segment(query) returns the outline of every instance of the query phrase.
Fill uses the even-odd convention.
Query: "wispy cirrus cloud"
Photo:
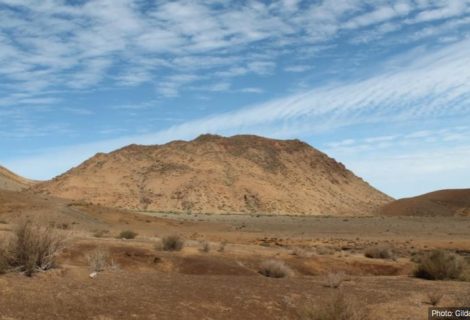
[[[99,84],[110,86],[135,86],[147,83],[156,83],[156,87],[162,95],[170,97],[178,95],[179,89],[189,82],[204,81],[196,78],[186,81],[173,80],[195,71],[210,70],[213,76],[235,77],[248,74],[270,74],[280,57],[314,45],[321,45],[354,32],[354,39],[364,42],[380,39],[384,34],[397,31],[411,25],[426,23],[432,21],[451,23],[455,19],[461,19],[469,15],[469,1],[439,1],[425,2],[399,1],[391,4],[387,1],[375,1],[367,0],[310,2],[306,1],[277,1],[267,4],[256,2],[227,2],[215,4],[211,1],[194,2],[185,0],[155,3],[135,0],[115,0],[85,1],[73,5],[61,0],[53,0],[39,3],[28,0],[0,0],[0,77],[15,84],[18,91],[32,93],[48,89],[67,88],[71,90],[89,88]],[[434,31],[440,30],[440,25],[433,25]],[[260,56],[261,52],[269,52],[268,56]],[[300,70],[294,66],[286,69]],[[405,37],[412,42],[414,37]]]
[[[35,147],[36,140],[16,153],[3,151],[2,162],[23,174],[36,178],[46,178],[65,170],[98,151],[107,151],[129,143],[153,144],[175,139],[189,139],[203,132],[230,134],[247,132],[282,138],[301,136],[316,146],[316,137],[323,137],[319,146],[339,157],[365,177],[379,178],[379,171],[368,176],[367,163],[373,169],[374,151],[380,150],[384,163],[393,164],[401,172],[414,161],[424,161],[426,168],[461,172],[468,167],[460,160],[446,165],[424,159],[423,155],[441,154],[436,161],[450,160],[444,153],[465,155],[468,145],[464,132],[451,132],[440,138],[418,129],[421,122],[447,119],[436,129],[441,130],[449,123],[469,120],[470,102],[470,37],[470,1],[372,0],[325,1],[283,0],[267,2],[245,1],[179,0],[169,1],[124,0],[66,1],[0,0],[0,136],[4,138],[0,150],[9,150],[21,140],[25,146],[33,137],[54,137],[54,142]],[[351,129],[339,139],[329,135],[349,128],[392,127],[401,128],[378,134],[367,131],[363,136]],[[394,148],[401,150],[403,157],[393,152]]]
[[[142,135],[124,137],[53,151],[54,158],[61,159],[62,167],[54,166],[42,171],[46,175],[55,174],[83,160],[95,152],[110,150],[129,143],[155,144],[175,139],[190,139],[204,132],[218,133],[227,135],[248,132],[282,138],[301,136],[321,135],[336,128],[370,124],[385,126],[407,122],[418,123],[443,117],[454,117],[462,119],[470,119],[470,71],[466,66],[470,65],[470,42],[466,40],[440,50],[412,51],[409,56],[400,58],[402,66],[398,68],[394,62],[385,63],[386,69],[365,79],[320,86],[307,91],[229,112],[216,114],[175,125],[163,130]],[[371,136],[361,139],[351,139],[325,144],[324,149],[334,155],[338,155],[356,169],[366,177],[375,177],[351,155],[364,154],[381,149],[408,148],[403,157],[392,155],[397,167],[405,169],[412,159],[423,156],[413,151],[424,142],[432,144],[423,154],[442,152],[467,152],[470,147],[470,130],[465,126],[452,129],[441,129],[437,132],[423,130],[383,136]],[[45,164],[45,159],[51,157],[49,149],[46,156],[39,155],[23,159],[15,159],[7,164],[21,172],[28,174],[35,172],[34,163]],[[470,163],[463,161],[447,163],[447,168],[462,169],[470,169]],[[434,168],[441,171],[446,164],[433,167],[428,160],[428,171]],[[453,142],[459,145],[449,143],[447,147],[441,142]]]

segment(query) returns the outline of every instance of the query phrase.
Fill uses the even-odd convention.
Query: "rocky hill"
[[[451,190],[442,190],[433,192],[415,197],[396,200],[384,206],[380,211],[381,214],[391,216],[454,216],[458,215],[463,216],[470,216],[470,189],[455,189]]]
[[[192,141],[176,141],[161,145],[149,146],[131,145],[107,154],[99,153],[79,166],[52,180],[36,185],[34,190],[64,198],[84,201],[107,206],[120,207],[140,210],[201,213],[238,213],[363,215],[372,213],[392,199],[372,187],[336,161],[305,143],[297,140],[276,140],[250,135],[227,137],[212,135],[203,135]]]
[[[1,166],[0,167],[0,190],[19,191],[27,188],[31,186],[34,182],[30,180],[21,177],[13,173],[5,168]]]

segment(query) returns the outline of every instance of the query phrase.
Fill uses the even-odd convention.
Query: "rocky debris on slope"
[[[131,145],[107,154],[99,153],[79,166],[54,179],[35,186],[34,190],[65,198],[85,201],[104,205],[141,210],[204,213],[257,213],[280,214],[346,214],[363,215],[370,214],[393,199],[375,189],[346,169],[344,165],[299,140],[277,140],[249,135],[226,137],[214,135],[203,135],[192,141],[175,141],[162,145],[149,146]]]

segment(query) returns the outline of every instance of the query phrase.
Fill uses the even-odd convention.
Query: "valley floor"
[[[320,307],[339,294],[369,313],[371,319],[427,319],[430,293],[439,292],[443,295],[438,306],[455,306],[462,297],[470,296],[470,282],[454,281],[428,281],[412,277],[415,266],[414,257],[421,252],[437,248],[452,249],[467,257],[470,252],[470,219],[460,218],[305,217],[217,215],[181,215],[131,212],[68,202],[56,199],[38,199],[30,206],[22,205],[21,198],[12,202],[0,204],[0,235],[8,235],[23,215],[44,222],[53,222],[69,239],[66,249],[60,254],[58,268],[35,274],[31,278],[19,273],[0,274],[0,319],[100,319],[298,319],[304,309]],[[278,279],[265,277],[258,273],[261,263],[271,259],[282,261],[294,271],[292,276]],[[109,253],[109,266],[94,278],[90,278],[89,254],[97,249]],[[185,246],[181,251],[169,252],[154,249],[161,238],[175,233],[185,240]],[[395,259],[369,259],[364,256],[365,250],[376,245],[393,247]],[[132,240],[116,239],[123,229],[138,232],[137,238]],[[335,276],[342,278],[337,289],[332,284]]]

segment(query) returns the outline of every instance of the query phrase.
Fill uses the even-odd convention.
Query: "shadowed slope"
[[[457,215],[470,216],[470,189],[456,189],[452,190],[442,190],[433,192],[415,197],[397,200],[386,205],[381,210],[382,215],[396,216],[453,216]]]

